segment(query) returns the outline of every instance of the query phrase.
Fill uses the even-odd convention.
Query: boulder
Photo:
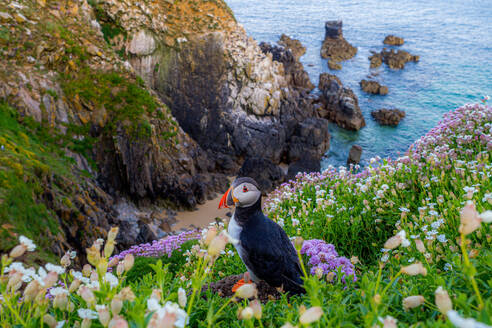
[[[251,177],[259,184],[261,191],[265,194],[271,191],[278,185],[284,181],[284,173],[280,167],[269,160],[264,158],[258,157],[252,157],[245,160],[237,175],[241,177]]]
[[[379,53],[373,52],[372,50],[372,54],[369,58],[370,62],[370,68],[376,68],[381,66],[383,61],[382,60],[382,55]]]
[[[306,49],[299,40],[290,38],[290,37],[284,34],[282,34],[279,41],[278,40],[278,44],[286,48],[286,49],[290,49],[296,61],[300,59],[300,57],[304,55],[306,53]]]
[[[330,141],[330,135],[328,131],[328,121],[323,118],[309,118],[296,125],[293,135],[290,140],[287,157],[288,163],[293,162],[305,157],[316,158],[319,163],[320,158],[319,154],[324,154],[329,149]]]
[[[406,62],[419,62],[419,56],[410,54],[406,51],[402,50],[395,51],[394,49],[389,49],[384,48],[381,52],[382,61],[387,64],[390,68],[395,69],[404,69]]]
[[[342,29],[342,21],[327,21],[325,24],[325,38],[322,45],[321,52],[321,58],[328,58],[337,62],[347,60],[355,56],[357,52],[357,48],[353,46],[344,39]]]
[[[308,172],[306,173],[315,172],[319,172],[321,169],[320,161],[310,156],[306,156],[289,165],[287,174],[286,179],[287,181],[295,179],[295,176],[300,172]]]
[[[363,91],[367,93],[385,95],[388,93],[388,87],[386,86],[381,85],[376,81],[363,80],[359,83]]]
[[[394,35],[387,35],[384,40],[383,43],[389,45],[399,46],[404,44],[404,39],[400,37],[398,37]]]
[[[326,112],[325,118],[336,123],[338,125],[343,128],[351,130],[358,130],[365,126],[365,121],[358,104],[358,100],[356,96],[350,88],[345,88],[339,78],[334,75],[323,73],[321,73],[318,87],[322,93],[321,100],[324,105]]]
[[[347,165],[353,164],[354,165],[358,164],[360,162],[362,151],[362,147],[358,145],[353,145],[350,150],[349,153],[349,155],[347,161]]]
[[[380,124],[383,125],[389,125],[394,126],[398,125],[401,119],[405,117],[405,112],[401,110],[395,109],[383,109],[385,108],[374,111],[371,112],[371,116]]]

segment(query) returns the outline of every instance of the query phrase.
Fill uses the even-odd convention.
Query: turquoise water
[[[350,147],[356,143],[363,147],[362,164],[367,163],[371,157],[378,155],[382,157],[395,157],[407,150],[410,144],[424,134],[438,122],[444,113],[469,102],[478,102],[483,95],[492,95],[492,1],[415,0],[411,1],[365,0],[360,1],[350,0],[337,1],[313,0],[226,0],[237,19],[257,41],[276,42],[283,33],[300,40],[307,48],[307,52],[301,59],[313,83],[317,84],[320,72],[329,72],[338,76],[346,86],[352,88],[357,95],[367,126],[358,132],[345,131],[331,123],[330,130],[332,137],[331,147],[322,162],[322,167],[345,165]],[[342,71],[330,71],[325,60],[320,57],[321,43],[324,37],[324,21],[342,19],[345,38],[359,50],[355,58],[342,63]],[[389,70],[384,63],[380,68],[370,70],[368,57],[371,50],[380,51],[383,47],[382,41],[387,34],[393,34],[405,38],[405,44],[399,48],[420,56],[420,63],[408,63],[402,71]],[[384,107],[395,107],[406,111],[407,115],[396,128],[379,126],[370,115],[370,111]],[[389,87],[389,94],[385,96],[367,95],[360,90],[359,82],[371,73],[377,74],[376,80]]]

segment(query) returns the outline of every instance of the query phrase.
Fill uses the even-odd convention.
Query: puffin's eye
[[[245,186],[243,186],[243,192],[248,192],[248,188]]]

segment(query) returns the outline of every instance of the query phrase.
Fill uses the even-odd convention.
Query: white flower
[[[73,259],[77,256],[77,252],[75,251],[71,251],[70,254],[70,258]]]
[[[459,328],[492,328],[492,326],[487,325],[479,322],[474,319],[470,318],[464,318],[459,315],[456,311],[452,310],[451,310],[447,312],[447,315],[449,319],[453,324],[455,326]]]
[[[105,305],[95,305],[96,312],[97,311],[98,311],[106,309],[107,306]]]
[[[404,207],[400,207],[399,210],[402,212],[410,212],[410,210]]]
[[[385,253],[381,258],[382,263],[383,262],[387,262],[389,258],[389,253]]]
[[[443,234],[441,234],[437,236],[437,240],[441,242],[442,243],[448,242],[447,241],[447,239],[445,235]]]
[[[58,287],[50,289],[49,293],[54,296],[65,294],[68,294],[68,290],[62,287]]]
[[[24,245],[27,249],[29,251],[34,251],[36,247],[36,246],[33,242],[33,241],[28,238],[24,236],[20,236],[19,239],[20,243]]]
[[[444,270],[447,271],[451,270],[452,268],[452,264],[448,263],[447,262],[444,266]]]
[[[85,319],[97,319],[98,317],[98,316],[97,312],[94,311],[89,309],[85,309],[81,308],[82,309],[78,309],[78,311],[77,311],[80,318]]]
[[[65,322],[65,320],[61,321],[56,323],[58,324],[54,327],[57,328],[62,328],[64,326]]]
[[[158,301],[154,298],[149,298],[147,301],[147,306],[148,310],[152,312],[156,312],[159,318],[160,319],[164,318],[166,314],[174,314],[176,318],[174,325],[175,327],[182,328],[188,323],[189,319],[186,312],[180,308],[178,304],[170,302],[166,302],[165,306],[161,306]]]
[[[118,286],[119,282],[117,277],[111,273],[109,272],[108,271],[105,275],[105,281],[109,283],[112,289],[113,288],[117,286]]]
[[[46,270],[49,272],[56,272],[58,274],[62,274],[66,271],[65,270],[63,267],[49,263],[48,262],[45,266]]]
[[[492,211],[488,210],[479,215],[479,216],[482,220],[482,222],[489,223],[491,223],[492,221]]]

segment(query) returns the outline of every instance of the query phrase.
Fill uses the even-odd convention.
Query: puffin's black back
[[[305,293],[305,289],[302,286],[301,271],[298,257],[296,251],[284,230],[276,223],[264,215],[261,210],[261,199],[257,203],[249,208],[237,208],[235,214],[235,219],[243,228],[240,235],[240,242],[245,252],[243,260],[247,266],[258,278],[263,280],[273,287],[278,287],[282,286],[284,290],[293,294]]]

